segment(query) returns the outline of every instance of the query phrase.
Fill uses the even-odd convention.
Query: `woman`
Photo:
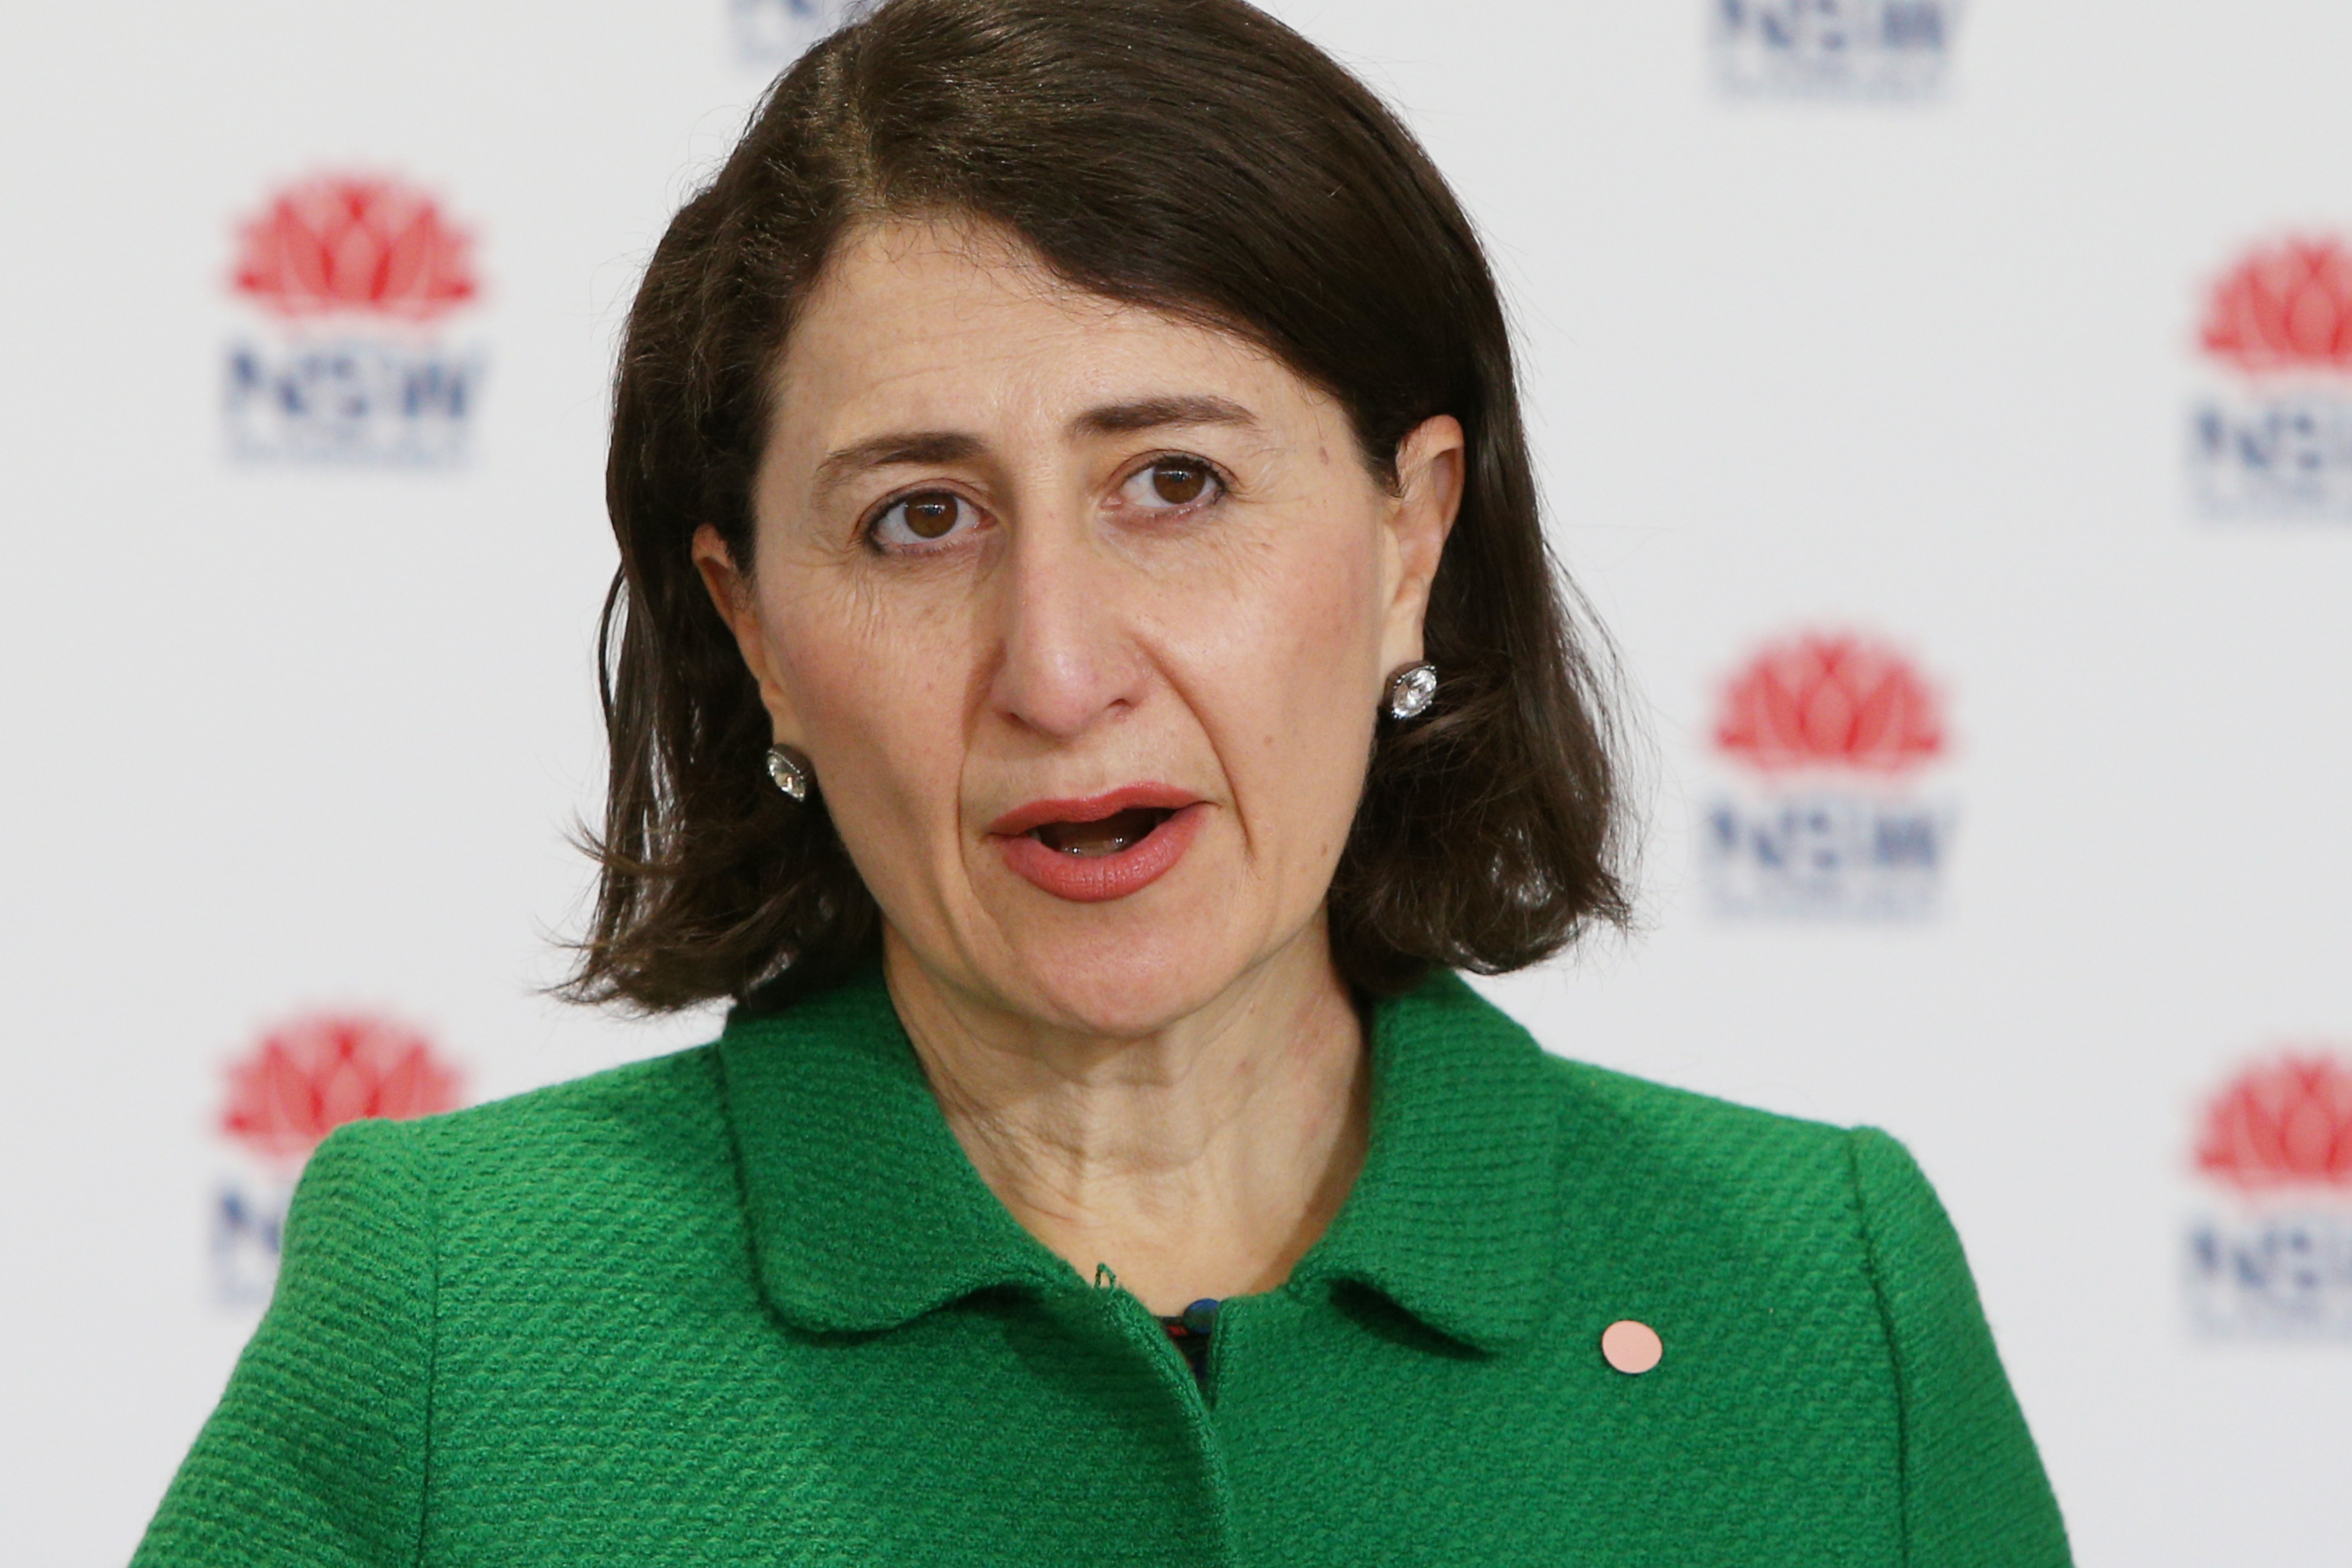
[[[2063,1533],[1945,1217],[1895,1142],[1735,1109],[1549,1058],[1451,973],[1521,967],[1622,910],[1604,723],[1541,542],[1501,309],[1468,222],[1409,134],[1339,67],[1241,0],[892,0],[793,67],[720,174],[670,226],[634,309],[620,370],[608,494],[624,563],[608,614],[612,775],[602,898],[577,992],[651,1009],[737,998],[715,1045],[443,1119],[346,1127],[312,1161],[295,1206],[278,1295],[142,1549],[142,1563],[2062,1563]]]

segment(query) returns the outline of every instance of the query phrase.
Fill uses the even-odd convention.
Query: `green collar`
[[[1076,1289],[1081,1277],[1020,1226],[978,1175],[950,1132],[875,969],[774,1014],[732,1014],[718,1046],[759,1269],[771,1303],[789,1323],[820,1332],[884,1331],[989,1286]],[[1375,1005],[1372,1029],[1373,1119],[1366,1163],[1332,1227],[1295,1269],[1286,1288],[1349,1280],[1375,1290],[1451,1339],[1496,1351],[1528,1334],[1540,1314],[1556,1226],[1556,1103],[1542,1085],[1540,1052],[1528,1035],[1450,973],[1441,972],[1408,995]]]

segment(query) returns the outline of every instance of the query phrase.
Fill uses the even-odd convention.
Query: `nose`
[[[1118,564],[1092,540],[1087,520],[1076,515],[1032,516],[1013,530],[998,587],[999,650],[989,698],[992,710],[1016,726],[1056,741],[1071,741],[1138,705],[1149,681],[1149,668],[1123,607],[1126,597]]]

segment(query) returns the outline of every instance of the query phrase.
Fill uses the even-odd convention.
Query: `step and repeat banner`
[[[1490,987],[1554,1050],[1794,1114],[1886,1127],[1914,1148],[1952,1209],[2085,1564],[2352,1563],[2352,9],[2317,0],[2155,7],[2123,0],[1290,1],[1277,8],[1397,101],[1481,221],[1517,313],[1556,546],[1618,648],[1645,827],[1641,930]],[[8,559],[0,589],[8,861],[0,1557],[63,1566],[122,1561],[268,1297],[289,1192],[310,1150],[342,1121],[449,1110],[708,1038],[715,1016],[630,1021],[549,1001],[591,881],[567,835],[601,785],[592,637],[613,555],[600,498],[614,333],[649,247],[777,70],[838,18],[828,0],[424,0],[395,12],[269,1],[194,9],[148,2],[19,16],[1,72]]]

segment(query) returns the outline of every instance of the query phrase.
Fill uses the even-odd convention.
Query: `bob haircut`
[[[753,563],[752,481],[772,414],[772,387],[798,310],[845,230],[886,216],[942,217],[998,226],[1077,289],[1233,333],[1262,348],[1344,405],[1368,469],[1392,489],[1399,441],[1426,417],[1451,413],[1467,434],[1465,496],[1431,593],[1424,645],[1441,677],[1433,708],[1413,724],[1379,726],[1358,811],[1328,897],[1337,968],[1362,994],[1395,994],[1436,964],[1496,973],[1552,955],[1593,920],[1625,921],[1612,727],[1593,656],[1573,631],[1573,598],[1543,541],[1504,310],[1472,226],[1423,149],[1370,91],[1303,37],[1241,0],[889,0],[818,44],[780,78],[718,176],[677,214],[656,250],[628,320],[618,368],[606,493],[622,563],[604,612],[599,668],[611,752],[599,897],[567,995],[660,1011],[726,996],[770,1006],[831,981],[877,950],[881,917],[817,796],[799,806],[772,788],[761,762],[772,735],[756,688],[689,555],[698,524],[714,523],[740,567]]]

